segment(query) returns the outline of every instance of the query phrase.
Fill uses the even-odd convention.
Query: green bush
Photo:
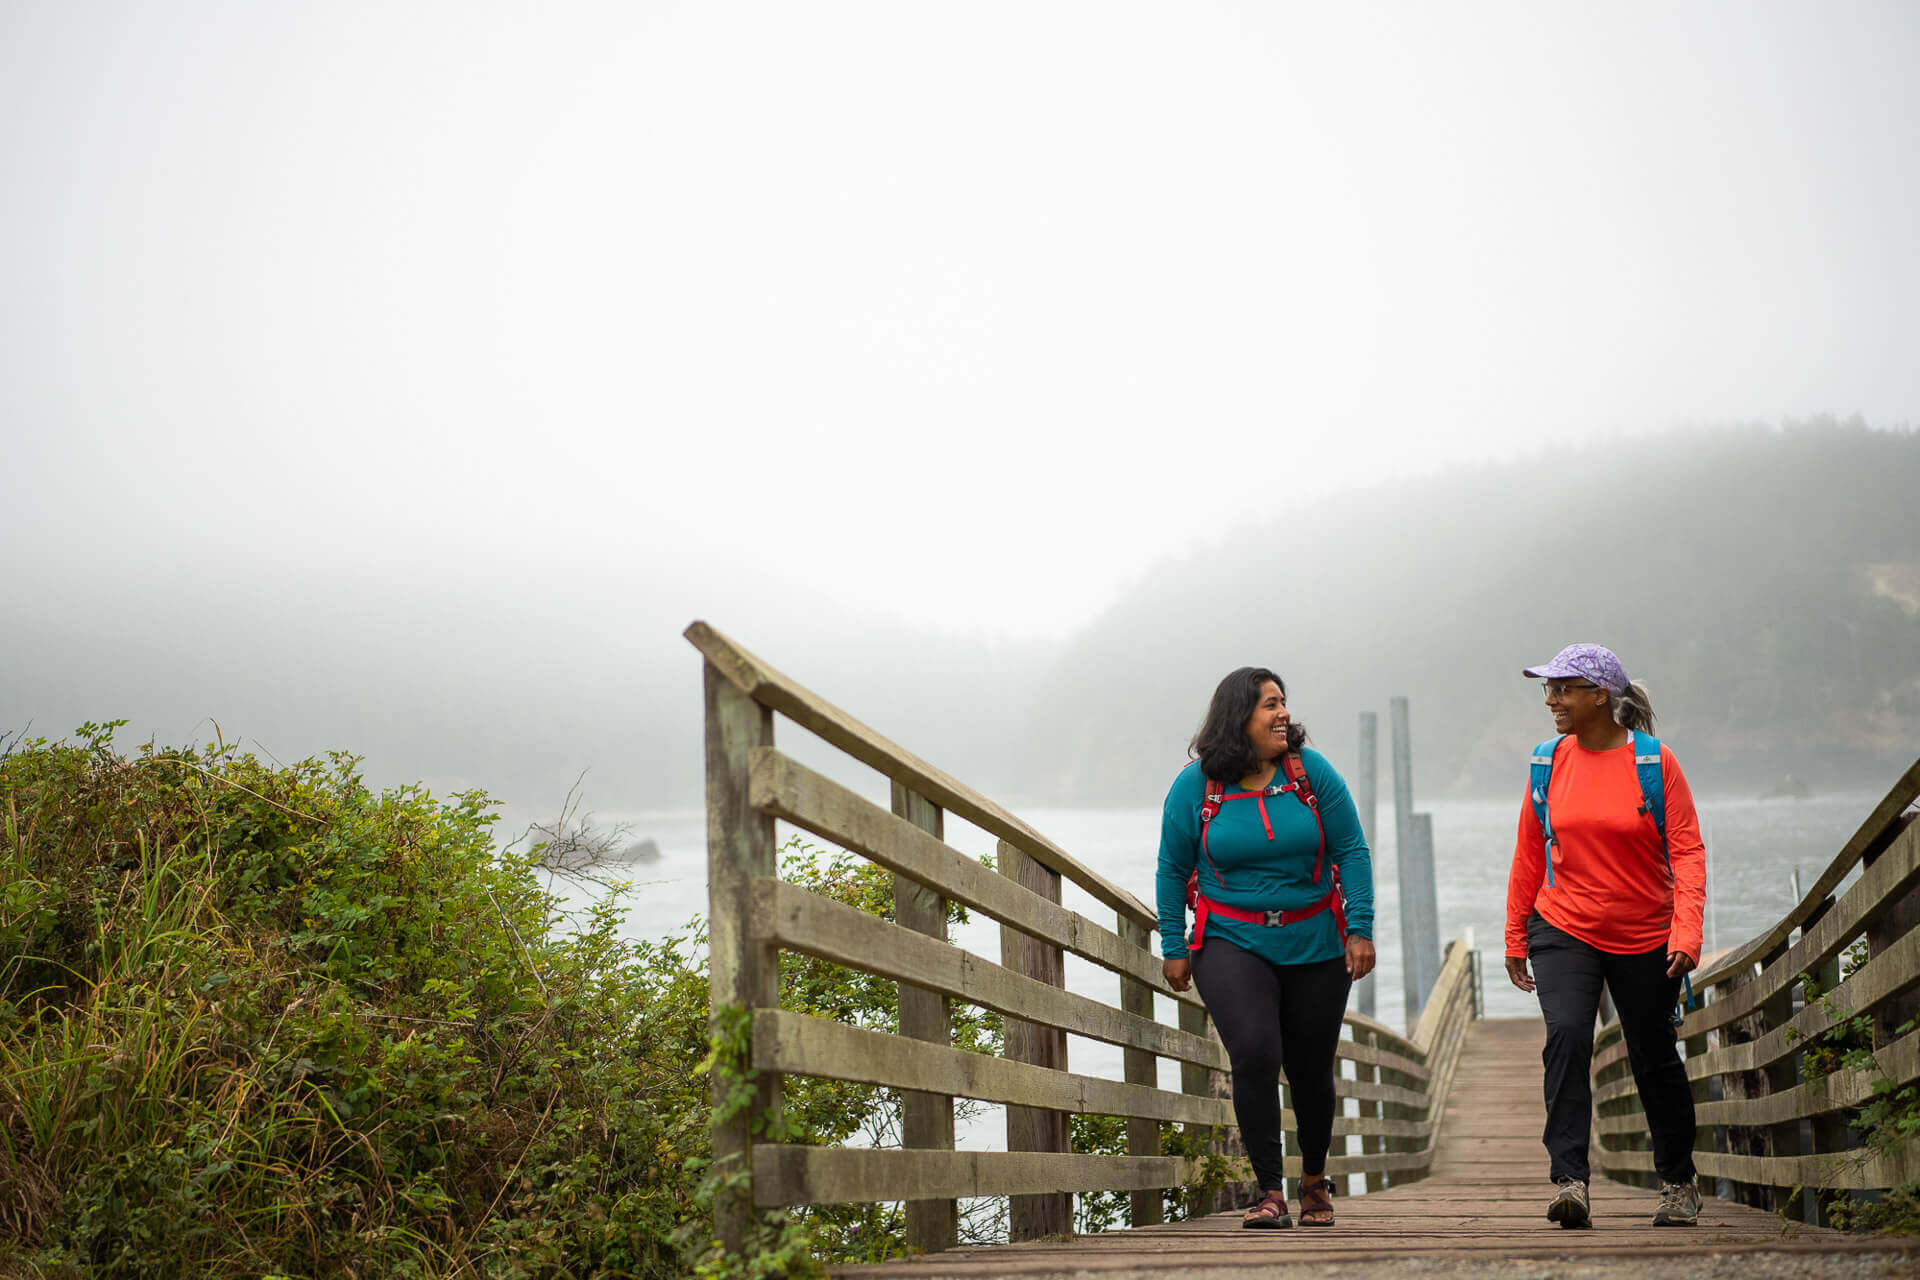
[[[477,791],[439,802],[415,786],[374,794],[347,755],[272,767],[230,748],[113,750],[111,725],[84,725],[77,743],[14,742],[0,762],[0,1275],[135,1277],[641,1277],[808,1269],[808,1259],[897,1254],[898,1226],[877,1206],[807,1212],[771,1224],[766,1257],[721,1259],[705,1240],[710,1080],[693,1069],[709,1052],[704,934],[697,928],[659,942],[624,941],[614,897],[571,920],[537,874],[538,852],[495,847],[490,802]],[[790,1141],[839,1142],[864,1126],[881,1142],[894,1099],[872,1087],[790,1080],[785,1096]],[[783,987],[790,1006],[873,1026],[892,1026],[893,985],[792,956]],[[883,913],[891,911],[887,877],[866,864],[799,849],[786,858],[788,878]],[[961,1018],[960,1042],[991,1050],[998,1025]]]
[[[1199,1161],[1201,1177],[1197,1182],[1162,1190],[1162,1214],[1168,1223],[1211,1214],[1216,1199],[1232,1172],[1231,1163],[1217,1150],[1225,1133],[1212,1125],[1166,1123],[1160,1126],[1160,1154]],[[1068,1117],[1071,1148],[1079,1154],[1128,1155],[1127,1119],[1116,1116],[1078,1114]],[[1131,1195],[1123,1191],[1102,1191],[1077,1194],[1074,1203],[1074,1231],[1079,1234],[1094,1234],[1130,1225]]]
[[[1920,1181],[1911,1181],[1878,1195],[1836,1193],[1826,1205],[1830,1225],[1840,1229],[1863,1233],[1910,1234],[1920,1233]]]

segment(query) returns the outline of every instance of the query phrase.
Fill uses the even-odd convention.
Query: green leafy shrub
[[[1800,1065],[1800,1076],[1809,1083],[1821,1081],[1837,1072],[1848,1071],[1872,1077],[1871,1096],[1864,1106],[1847,1111],[1848,1123],[1862,1146],[1855,1159],[1864,1160],[1874,1154],[1891,1154],[1920,1139],[1920,1086],[1900,1083],[1885,1070],[1875,1049],[1874,1018],[1844,1010],[1811,974],[1801,974],[1802,1000],[1831,1017],[1833,1025],[1807,1038]],[[1838,1192],[1822,1197],[1823,1210],[1832,1226],[1859,1231],[1920,1233],[1920,1184],[1909,1183],[1872,1197]],[[1843,983],[1868,964],[1868,944],[1863,937],[1852,944],[1841,958],[1840,977]],[[1910,1019],[1893,1030],[1895,1038],[1907,1036],[1920,1026],[1920,1019]],[[1790,1042],[1799,1038],[1788,1028]]]
[[[1839,1192],[1825,1205],[1830,1225],[1842,1230],[1895,1234],[1920,1234],[1920,1181],[1911,1181],[1879,1196],[1871,1197]]]
[[[230,748],[113,750],[111,724],[83,726],[76,743],[13,742],[0,758],[0,1273],[53,1277],[482,1276],[497,1279],[803,1273],[825,1259],[897,1255],[900,1228],[879,1205],[813,1210],[772,1222],[759,1255],[721,1258],[708,1245],[710,1080],[693,1066],[710,1056],[704,934],[697,924],[664,941],[626,941],[614,897],[571,919],[537,873],[538,852],[495,847],[490,802],[477,791],[438,801],[416,786],[372,793],[349,755],[272,767]],[[785,1140],[840,1142],[859,1131],[884,1142],[898,1099],[870,1087],[796,1079],[785,1086]],[[788,957],[784,988],[789,1006],[883,1029],[894,1019],[894,985],[802,957]],[[789,879],[887,915],[891,881],[875,867],[795,848],[783,864]],[[996,1020],[959,1016],[961,1044],[996,1048]]]
[[[1160,1154],[1200,1161],[1200,1181],[1162,1190],[1164,1221],[1173,1222],[1212,1213],[1217,1193],[1231,1177],[1232,1164],[1215,1149],[1224,1135],[1221,1129],[1208,1125],[1167,1123],[1160,1126]],[[1069,1118],[1071,1147],[1078,1154],[1128,1155],[1126,1117],[1072,1114]],[[1130,1194],[1121,1190],[1077,1194],[1074,1206],[1075,1232],[1090,1235],[1130,1224]]]
[[[1800,977],[1802,1002],[1806,1005],[1818,1007],[1835,1019],[1833,1025],[1809,1038],[1800,1060],[1800,1073],[1803,1080],[1816,1081],[1841,1070],[1873,1070],[1877,1067],[1873,1055],[1873,1023],[1870,1017],[1859,1015],[1848,1016],[1834,1004],[1831,991],[1823,988],[1815,975],[1803,972]],[[1868,960],[1866,939],[1862,938],[1851,945],[1840,960],[1840,981],[1844,981],[1865,966]],[[1801,1037],[1789,1026],[1787,1038],[1791,1044]]]

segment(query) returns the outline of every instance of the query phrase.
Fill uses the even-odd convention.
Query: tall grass
[[[272,768],[227,749],[113,751],[110,726],[85,726],[77,744],[15,743],[0,761],[0,1275],[50,1277],[678,1275],[688,1228],[700,1218],[686,1164],[705,1150],[704,1084],[689,1069],[705,1050],[704,977],[688,944],[625,945],[610,905],[569,926],[525,859],[494,848],[487,802],[476,793],[440,803],[413,787],[374,795],[347,756]]]

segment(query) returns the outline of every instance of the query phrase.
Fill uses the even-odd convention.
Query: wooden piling
[[[1412,1030],[1440,971],[1439,945],[1430,815],[1413,812],[1409,700],[1401,695],[1390,700],[1393,758],[1399,904],[1406,1026]]]
[[[1353,790],[1364,839],[1372,857],[1377,857],[1378,744],[1378,718],[1376,712],[1360,712],[1359,717],[1359,762]],[[1377,998],[1374,974],[1370,973],[1356,984],[1356,1008],[1367,1017],[1375,1017]]]

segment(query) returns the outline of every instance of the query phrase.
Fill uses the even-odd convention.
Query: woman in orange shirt
[[[1580,644],[1564,648],[1550,663],[1522,673],[1542,680],[1558,736],[1535,753],[1535,780],[1521,812],[1509,881],[1505,938],[1506,968],[1515,987],[1537,993],[1549,1033],[1543,1054],[1550,1177],[1558,1186],[1546,1215],[1568,1229],[1591,1226],[1588,1193],[1592,1094],[1590,1074],[1595,1022],[1603,984],[1619,1012],[1634,1077],[1649,1125],[1662,1194],[1653,1225],[1694,1225],[1702,1203],[1692,1157],[1696,1121],[1689,1081],[1677,1050],[1671,1019],[1682,979],[1700,960],[1705,854],[1690,789],[1673,753],[1652,737],[1653,715],[1644,684],[1629,679],[1618,657],[1602,645]],[[1651,811],[1658,795],[1663,825]]]

